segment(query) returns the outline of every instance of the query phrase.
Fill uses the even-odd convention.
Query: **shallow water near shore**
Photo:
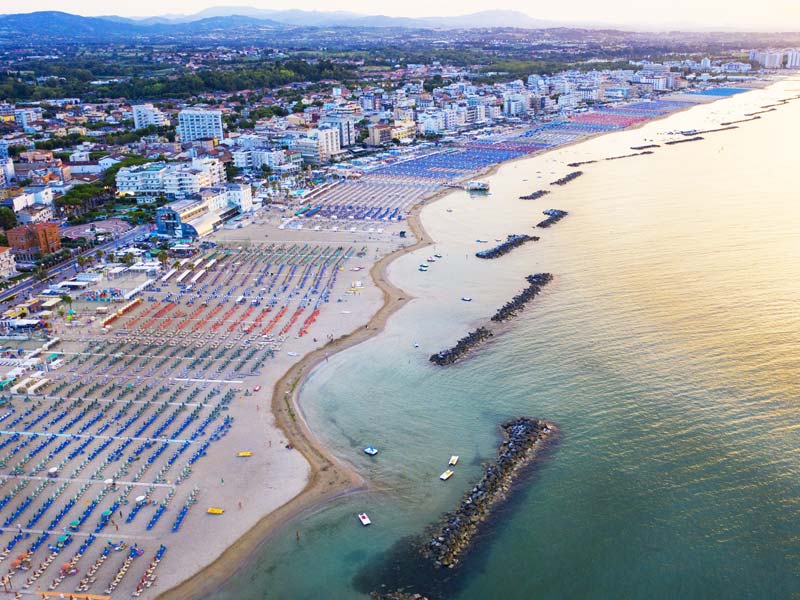
[[[800,92],[800,81],[789,81],[705,105],[631,131],[608,135],[565,149],[505,165],[491,178],[492,194],[484,197],[456,192],[426,209],[421,218],[443,258],[421,274],[416,266],[435,251],[429,248],[400,258],[390,268],[390,279],[417,298],[392,317],[382,335],[333,357],[317,368],[302,390],[301,405],[312,430],[338,456],[351,463],[372,482],[370,491],[347,496],[285,525],[268,539],[214,599],[366,599],[354,584],[401,539],[418,534],[456,504],[497,452],[499,423],[520,414],[557,422],[561,437],[503,511],[483,530],[449,597],[455,600],[553,598],[788,598],[800,590],[800,258],[797,141],[800,130],[800,100],[734,129],[709,134],[701,141],[664,147],[667,131],[710,128]],[[526,286],[526,274],[550,271],[555,279],[515,320],[495,327],[495,336],[461,362],[447,367],[431,366],[427,356],[452,344]],[[517,200],[572,170],[565,163],[621,155],[652,140],[663,145],[652,154],[582,166],[584,175],[537,201]],[[514,232],[542,236],[496,260],[478,260],[473,254]],[[548,230],[531,230],[546,208],[566,209],[570,215]],[[445,483],[438,479],[452,453],[461,457],[454,476]],[[361,528],[355,514],[367,511],[374,525]],[[361,454],[367,444],[381,450],[374,459]]]

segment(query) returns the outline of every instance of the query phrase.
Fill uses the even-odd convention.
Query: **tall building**
[[[135,129],[142,129],[152,125],[155,126],[162,126],[169,125],[169,120],[165,114],[151,104],[144,104],[142,105],[136,105],[132,106],[134,125]]]
[[[320,125],[327,125],[337,129],[339,133],[340,143],[340,147],[347,147],[353,145],[356,141],[355,127],[356,119],[350,115],[328,115],[319,120]]]
[[[179,112],[178,117],[178,132],[183,142],[188,142],[202,139],[213,138],[219,140],[223,140],[222,112],[219,110],[185,109]]]
[[[43,255],[54,253],[61,249],[61,245],[57,223],[47,222],[19,226],[11,229],[6,232],[9,243],[15,255],[22,260],[32,261]]]
[[[304,161],[310,164],[322,164],[341,151],[338,129],[332,128],[309,129],[305,137],[297,138],[293,144],[293,149],[299,151]]]
[[[785,51],[786,61],[786,68],[800,68],[800,51],[797,49],[788,49]]]

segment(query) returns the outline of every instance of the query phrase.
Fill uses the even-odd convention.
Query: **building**
[[[158,109],[151,104],[145,104],[141,105],[136,105],[132,106],[132,110],[135,130],[142,129],[151,126],[158,126],[156,127],[167,126],[170,124],[168,117]]]
[[[6,279],[17,274],[16,267],[16,263],[14,255],[9,247],[0,246],[0,278]]]
[[[320,119],[319,123],[323,126],[329,126],[338,130],[339,136],[340,147],[347,147],[356,143],[356,136],[355,127],[356,119],[350,115],[330,115]]]
[[[292,148],[299,152],[305,162],[316,165],[323,164],[341,152],[338,129],[332,128],[310,129],[305,136],[297,138],[293,143]]]
[[[184,109],[179,112],[178,117],[178,126],[177,131],[183,142],[190,142],[192,141],[211,138],[219,141],[223,139],[222,111],[218,110],[188,109]]]
[[[368,127],[368,131],[367,144],[373,146],[378,146],[390,142],[392,138],[392,127],[384,124],[370,124]]]
[[[159,235],[172,237],[178,239],[192,239],[205,236],[219,229],[225,221],[241,213],[252,210],[252,188],[248,185],[227,184],[228,185],[205,188],[190,198],[182,199],[156,209],[156,230]]]
[[[46,254],[51,254],[61,249],[61,245],[57,223],[47,222],[19,226],[11,229],[6,232],[10,246],[17,258],[31,262]]]
[[[754,50],[750,52],[750,59],[758,63],[765,69],[778,69],[782,68],[783,64],[784,53],[779,50],[766,49],[768,50]]]
[[[25,207],[16,213],[18,222],[22,224],[27,224],[44,223],[53,220],[54,218],[52,206],[48,205],[35,204]]]
[[[118,193],[140,196],[164,195],[174,197],[184,197],[188,195],[199,193],[202,188],[215,186],[223,182],[225,178],[225,172],[222,164],[217,158],[196,158],[189,162],[171,163],[158,162],[123,168],[118,171],[116,181]]]

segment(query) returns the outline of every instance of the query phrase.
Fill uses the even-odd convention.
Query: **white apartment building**
[[[142,129],[152,125],[155,126],[165,126],[170,124],[169,120],[165,114],[151,104],[144,104],[142,105],[136,105],[132,106],[132,110],[135,130]]]
[[[6,279],[17,274],[15,260],[15,258],[9,247],[0,246],[0,278]]]
[[[786,61],[786,68],[800,68],[800,51],[796,49],[788,49],[785,51]]]
[[[311,164],[321,164],[328,161],[333,156],[340,153],[341,149],[338,129],[330,128],[310,129],[305,136],[295,139],[293,143],[293,149],[299,151],[304,161]]]
[[[356,141],[355,125],[356,119],[350,115],[331,115],[321,118],[319,122],[321,126],[328,126],[337,130],[339,134],[339,143],[340,147],[347,147],[353,145]]]
[[[218,110],[190,109],[184,109],[179,112],[178,117],[178,126],[177,130],[183,142],[188,142],[202,139],[215,138],[218,140],[223,140],[222,112]]]
[[[118,192],[135,195],[156,195],[163,194],[174,197],[181,197],[192,194],[197,194],[203,188],[216,186],[225,180],[225,172],[222,164],[217,158],[196,158],[189,162],[175,163],[153,163],[120,169],[116,178]]]

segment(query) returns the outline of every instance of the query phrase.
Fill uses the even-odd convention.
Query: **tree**
[[[169,261],[169,256],[167,252],[163,250],[160,250],[157,254],[156,256],[159,261],[161,264],[163,269],[166,269],[168,261]]]
[[[69,307],[71,307],[73,301],[72,297],[68,294],[63,294],[60,296],[60,300]]]
[[[128,252],[128,253],[124,254],[121,260],[123,264],[127,265],[125,266],[130,266],[134,264],[135,260],[135,258],[132,253]]]
[[[87,257],[83,255],[79,255],[76,260],[78,267],[82,269],[86,265],[88,261]]]
[[[33,276],[37,281],[41,281],[47,277],[47,271],[44,267],[40,265],[36,265],[33,270]]]
[[[7,230],[12,228],[17,225],[17,219],[15,214],[12,209],[2,206],[0,209],[0,228]]]

